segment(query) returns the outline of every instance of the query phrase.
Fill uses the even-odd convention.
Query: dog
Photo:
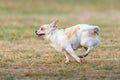
[[[85,57],[92,51],[95,46],[99,44],[100,40],[99,34],[100,30],[101,29],[97,26],[90,25],[86,24],[78,24],[74,26],[64,29],[59,29],[57,28],[57,24],[58,20],[56,20],[51,23],[52,24],[47,24],[43,25],[37,30],[35,32],[38,37],[40,37],[44,38],[44,39],[49,41],[50,45],[56,49],[57,51],[62,52],[65,54],[66,58],[66,59],[65,63],[69,63],[70,61],[70,56],[72,56],[77,62],[81,63],[81,58]],[[86,51],[81,55],[79,56],[76,55],[75,50],[79,49],[77,48],[83,48],[81,47],[85,48]]]

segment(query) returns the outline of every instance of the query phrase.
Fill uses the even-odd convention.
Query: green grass
[[[120,52],[119,54],[120,48],[120,39],[119,35],[120,29],[120,10],[119,12],[120,6],[119,7],[120,0],[1,0],[0,3],[0,80],[74,80],[119,80],[120,78]],[[47,41],[45,41],[42,39],[37,37],[34,32],[37,29],[43,24],[50,23],[54,20],[57,20],[55,19],[59,19],[58,28],[66,28],[74,25],[80,23],[84,23],[101,26],[100,27],[101,29],[100,33],[101,41],[100,45],[96,47],[90,55],[86,57],[82,64],[77,63],[73,58],[70,64],[65,64],[65,58],[63,54],[59,53],[49,46]],[[85,50],[79,50],[75,53],[80,54]]]
[[[35,27],[33,26],[1,26],[0,39],[1,40],[18,40],[23,39],[32,38],[34,35]]]
[[[55,14],[53,15],[58,14],[67,14],[71,12],[72,9],[73,12],[77,10],[86,9],[86,11],[89,7],[89,9],[102,10],[117,9],[118,11],[120,7],[119,4],[120,1],[118,0],[98,0],[100,1],[92,0],[64,0],[66,1],[62,0],[50,0],[52,1],[46,0],[23,0],[19,1],[15,0],[5,0],[7,1],[1,0],[0,7],[0,13],[11,14],[25,14],[23,15],[28,14],[26,15],[31,14],[46,14],[48,15],[52,14],[50,15]]]
[[[11,75],[9,76],[4,76],[4,78],[2,79],[7,80],[15,80],[15,77]]]

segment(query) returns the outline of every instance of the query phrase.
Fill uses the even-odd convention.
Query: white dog
[[[42,37],[50,42],[51,46],[55,48],[57,51],[64,52],[64,53],[66,57],[66,63],[70,62],[70,55],[76,59],[79,63],[81,63],[81,59],[80,58],[86,57],[90,52],[100,41],[99,36],[99,32],[100,30],[98,26],[94,26],[86,24],[78,24],[69,28],[63,29],[57,29],[57,21],[58,20],[54,21],[50,24],[46,24],[41,26],[40,29],[35,31],[36,35],[39,35],[37,36]],[[81,56],[77,56],[75,53],[75,50],[79,48],[82,48],[83,46],[86,50]]]

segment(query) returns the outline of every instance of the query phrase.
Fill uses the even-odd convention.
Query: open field
[[[0,80],[120,80],[120,0],[0,0]],[[85,58],[83,63],[81,64],[77,63],[73,58],[71,64],[65,64],[65,59],[64,55],[55,51],[55,49],[51,48],[46,41],[35,36],[34,31],[39,28],[40,24],[50,23],[54,20],[58,19],[59,21],[58,28],[64,28],[80,23],[86,23],[100,26],[101,30],[100,34],[101,40],[101,41],[100,45],[96,47],[92,53]],[[85,49],[80,49],[76,51],[78,55],[82,53]]]

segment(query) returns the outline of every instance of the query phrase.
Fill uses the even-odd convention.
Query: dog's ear
[[[50,27],[55,29],[56,27],[57,29],[57,24],[58,20],[53,21],[50,25]]]

